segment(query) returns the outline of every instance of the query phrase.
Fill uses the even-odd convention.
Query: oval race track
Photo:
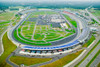
[[[76,29],[77,33],[74,35],[74,39],[73,36],[71,40],[68,38],[71,38],[71,36],[67,37],[69,41],[66,42],[66,43],[58,45],[44,46],[40,46],[28,45],[20,42],[15,39],[13,35],[14,30],[20,26],[20,24],[22,24],[30,14],[28,14],[25,18],[21,20],[18,24],[9,31],[9,37],[12,41],[22,45],[24,46],[20,48],[24,49],[35,50],[49,50],[47,51],[52,50],[66,49],[68,50],[74,48],[75,47],[86,40],[87,40],[90,34],[90,28],[89,27],[83,28],[83,30],[81,34],[79,36],[80,29],[79,31],[79,27],[77,27],[77,31]],[[75,14],[70,13],[73,15]],[[77,22],[78,26],[80,26],[79,25]],[[28,12],[27,10],[26,12]]]

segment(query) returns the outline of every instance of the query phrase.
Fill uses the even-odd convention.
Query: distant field
[[[17,24],[15,23],[18,23],[20,19],[20,16],[14,16],[14,13],[17,11],[14,11],[10,12],[6,12],[0,13],[0,35],[5,31],[10,24],[14,25],[13,26]]]
[[[100,10],[92,10],[94,9],[90,10],[90,12],[100,20]]]
[[[70,8],[65,8],[65,9],[73,11],[80,12],[78,11],[83,9],[78,9]]]
[[[0,35],[5,31],[10,24],[10,23],[13,18],[11,17],[13,17],[15,12],[2,12],[4,13],[0,13]]]
[[[3,12],[5,13],[1,13],[0,16],[0,20],[3,20],[8,21],[13,17],[14,13],[15,12]]]
[[[51,11],[41,11],[33,13],[35,15],[41,15],[50,14],[48,15],[53,14],[59,14],[57,12]]]
[[[12,21],[12,26],[15,26],[20,20],[21,19],[20,16],[16,16],[12,19],[11,23]]]
[[[100,10],[92,10],[91,13],[96,16],[100,16]]]
[[[74,31],[70,30],[71,31],[68,30],[64,31],[60,29],[62,28],[57,28],[60,30],[56,30],[52,29],[52,26],[50,25],[36,25],[37,21],[36,20],[40,14],[41,15],[51,14],[49,15],[54,14],[59,14],[55,12],[46,11],[42,11],[40,12],[34,12],[30,15],[26,21],[25,20],[21,26],[20,24],[20,27],[14,31],[14,37],[19,41],[23,43],[34,45],[41,45],[41,46],[45,45],[43,46],[47,45],[51,45],[49,42],[58,40],[64,38],[73,34],[74,33],[76,33]],[[33,21],[30,21],[31,20]]]

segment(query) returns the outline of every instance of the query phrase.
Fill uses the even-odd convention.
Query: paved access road
[[[79,66],[80,67],[86,67],[86,66],[91,60],[100,49],[100,44],[98,44],[98,45],[87,57]]]
[[[1,36],[0,34],[0,57],[3,53],[4,49],[3,50],[2,38],[4,34],[5,33],[7,28],[3,31],[5,32],[2,32]]]
[[[6,59],[6,62],[12,66],[13,67],[20,67],[18,65],[10,61],[10,57],[15,55],[16,51],[20,48],[19,47],[13,51]]]
[[[31,67],[37,67],[48,64],[53,62],[59,59],[57,56],[56,58],[54,58],[50,61],[38,64],[30,66]]]
[[[100,62],[100,53],[96,58],[91,64],[89,67],[93,67],[97,66]]]
[[[14,53],[12,53],[7,57],[6,61],[7,63],[14,67],[19,67],[19,66],[11,62],[10,62],[9,58],[12,56],[13,56]]]
[[[3,50],[2,40],[2,36],[0,34],[0,56],[2,55],[4,48]]]

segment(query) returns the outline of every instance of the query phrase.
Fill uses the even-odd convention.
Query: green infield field
[[[14,37],[19,41],[26,44],[34,45],[38,45],[42,46],[51,45],[50,41],[51,42],[52,41],[56,41],[62,39],[75,33],[75,30],[74,32],[71,28],[71,30],[61,28],[63,27],[58,27],[54,28],[53,29],[52,24],[45,24],[41,25],[37,24],[40,22],[36,22],[41,19],[42,17],[39,19],[37,19],[41,16],[44,16],[43,17],[47,15],[51,15],[49,16],[54,15],[60,15],[58,13],[54,12],[50,11],[52,12],[48,11],[42,11],[38,12],[35,12],[31,13],[29,17],[14,31]],[[41,24],[43,20],[44,23],[46,23],[46,20],[44,20],[49,18],[46,17],[45,19],[41,20],[40,23]],[[69,29],[69,26],[66,22],[66,24],[68,27]]]

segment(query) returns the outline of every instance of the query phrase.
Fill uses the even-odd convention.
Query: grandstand
[[[67,50],[73,49],[74,47],[78,45],[82,42],[83,42],[87,39],[88,39],[90,33],[90,29],[89,28],[85,28],[84,30],[83,28],[83,31],[79,38],[76,40],[72,42],[65,45],[58,46],[46,47],[39,47],[25,46],[21,48],[26,50],[27,49],[35,51],[35,54],[31,54],[30,52],[31,55],[35,55],[37,52],[38,49],[41,53],[39,55],[45,55],[43,54],[42,53],[44,53],[44,50],[46,55],[46,52],[48,55],[48,52],[50,56],[52,53],[56,53],[57,54],[57,51],[59,55],[59,52],[63,52],[62,53]],[[20,51],[20,55],[21,54],[27,53],[25,51],[23,52],[24,51]],[[56,52],[54,51],[55,49],[56,51]],[[50,55],[50,53],[51,53],[51,54]]]
[[[84,28],[82,33],[81,34],[81,35],[78,39],[79,42],[83,42],[88,39],[90,32],[90,28],[88,27],[86,28]]]

